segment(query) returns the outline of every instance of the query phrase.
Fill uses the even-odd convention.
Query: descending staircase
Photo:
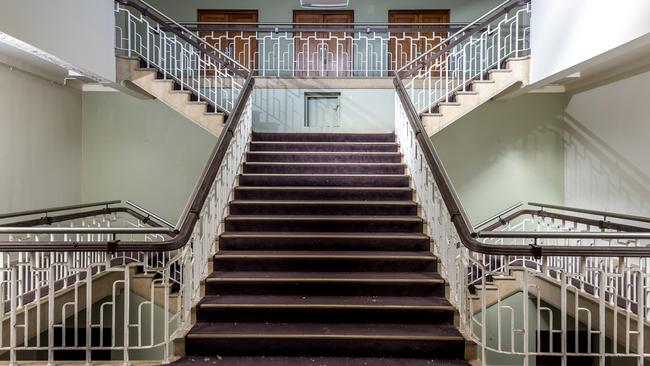
[[[239,180],[213,263],[214,272],[205,280],[205,296],[196,307],[196,324],[186,336],[185,351],[188,356],[181,364],[205,361],[209,364],[260,364],[253,357],[265,357],[265,364],[300,364],[301,357],[307,357],[305,364],[332,365],[354,364],[387,365],[396,362],[407,365],[466,365],[466,341],[454,326],[455,310],[445,298],[445,282],[437,272],[437,259],[430,253],[430,240],[423,232],[424,222],[420,217],[394,134],[356,134],[254,133]],[[320,363],[311,363],[316,356]]]

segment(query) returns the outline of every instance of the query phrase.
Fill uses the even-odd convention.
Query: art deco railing
[[[434,112],[437,102],[449,102],[456,91],[468,91],[472,82],[478,80],[487,80],[489,70],[505,68],[507,59],[526,57],[530,54],[530,21],[531,7],[530,0],[507,0],[492,10],[436,45],[436,46],[400,69],[400,77],[416,110],[421,113]]]
[[[156,68],[163,78],[175,80],[181,90],[189,90],[195,93],[199,99],[208,102],[217,109],[227,114],[232,111],[249,73],[248,69],[236,61],[153,7],[142,0],[115,0],[116,28],[116,49],[120,55],[139,58],[143,67]]]
[[[443,61],[459,53],[469,58],[465,44],[501,32],[493,24],[503,25],[529,11],[529,3],[509,1],[479,19],[480,25],[460,31],[439,45],[440,49],[422,57],[398,71],[394,81],[396,88],[396,135],[413,181],[417,199],[427,224],[427,229],[434,242],[434,251],[440,261],[440,270],[450,284],[449,299],[460,311],[460,330],[479,346],[479,360],[485,365],[504,363],[526,365],[537,363],[570,365],[581,357],[601,364],[643,364],[650,355],[649,339],[645,336],[650,308],[648,304],[650,290],[648,258],[650,254],[650,219],[639,217],[546,205],[544,209],[535,206],[512,213],[516,206],[481,224],[481,232],[472,227],[440,159],[422,124],[420,113],[437,100],[448,100],[457,88],[453,77],[433,76]],[[504,51],[476,71],[481,75],[511,57],[520,57],[520,53]],[[430,97],[427,88],[436,78],[451,86],[443,89],[434,97]],[[467,76],[460,85],[467,85]]]
[[[452,32],[459,29],[459,23],[383,24],[337,23],[333,24],[307,23],[286,23],[282,24],[268,23],[201,23],[193,22],[184,24],[201,38],[223,52],[251,68],[258,77],[391,77],[395,71],[424,53],[432,50]]]

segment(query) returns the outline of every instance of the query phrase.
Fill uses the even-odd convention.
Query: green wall
[[[82,202],[110,199],[129,199],[173,222],[179,217],[217,139],[157,100],[140,100],[117,92],[88,92],[83,94],[82,133]]]
[[[388,9],[450,9],[450,20],[454,22],[467,22],[473,20],[499,4],[501,0],[426,0],[350,0],[350,6],[345,9],[355,10],[355,22],[387,22]],[[299,0],[240,0],[236,1],[218,0],[152,0],[148,2],[176,21],[196,21],[196,9],[259,9],[259,22],[292,22],[292,10],[301,8]]]
[[[562,118],[565,102],[564,94],[528,94],[505,101],[491,101],[476,109],[433,136],[432,140],[441,157],[471,221],[476,223],[517,202],[536,202],[562,204],[564,200],[564,127]]]

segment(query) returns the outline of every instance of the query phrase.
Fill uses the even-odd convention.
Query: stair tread
[[[186,356],[170,365],[177,366],[199,366],[203,365],[218,366],[256,366],[260,365],[269,366],[284,366],[288,365],[299,366],[348,366],[353,365],[378,366],[469,366],[469,363],[463,360],[429,359],[425,358],[398,358],[388,357],[384,358],[376,357],[371,358],[363,357],[333,357],[311,356],[282,357],[278,356],[248,357],[231,357],[227,356],[211,357],[200,357]]]
[[[262,141],[256,140],[258,141],[251,141],[251,144],[268,144],[284,146],[285,145],[318,145],[322,144],[345,145],[397,145],[397,142],[378,142],[356,141]]]
[[[299,173],[243,173],[242,176],[307,176],[330,177],[402,177],[407,176],[404,174],[336,174],[314,173],[301,174]]]
[[[433,326],[426,324],[369,324],[361,323],[357,324],[339,323],[243,323],[197,323],[188,334],[188,338],[197,338],[213,336],[217,337],[249,338],[283,337],[290,338],[331,338],[404,339],[435,340],[464,341],[462,334],[454,327],[450,325],[443,325]]]
[[[421,251],[412,251],[408,252],[400,251],[303,251],[295,251],[291,250],[287,251],[273,250],[274,251],[254,250],[220,250],[215,254],[214,258],[234,258],[253,257],[276,258],[349,258],[353,259],[358,258],[379,258],[402,259],[410,259],[433,260],[437,258],[429,252]]]
[[[337,233],[335,232],[243,232],[230,232],[226,231],[221,234],[221,237],[280,237],[303,238],[311,238],[315,237],[326,238],[403,238],[428,239],[429,237],[423,233],[392,233],[390,232],[382,233],[362,232],[364,233],[352,232]]]
[[[280,166],[284,165],[299,166],[370,166],[374,167],[379,166],[393,166],[404,167],[407,165],[403,163],[376,163],[354,162],[245,162],[246,165],[257,165]]]
[[[306,281],[304,282],[321,281],[370,282],[370,281],[383,282],[422,282],[443,283],[442,277],[437,272],[299,272],[285,271],[273,272],[267,271],[263,272],[241,271],[214,271],[206,278],[210,281],[231,280],[254,281],[258,280],[265,281]]]
[[[295,155],[313,154],[324,155],[322,154],[335,155],[348,155],[352,154],[361,155],[401,155],[401,153],[396,151],[394,152],[376,152],[372,151],[368,152],[362,151],[351,151],[347,152],[335,151],[248,151],[248,154],[297,154]]]
[[[242,199],[240,200],[232,200],[230,204],[253,205],[382,205],[405,206],[414,206],[418,204],[413,201],[409,201],[405,200],[401,201],[370,201],[348,200],[246,200]]]
[[[288,190],[286,189],[295,190],[305,190],[309,191],[318,190],[343,190],[366,191],[370,190],[391,191],[412,191],[412,188],[408,187],[372,187],[352,186],[350,187],[342,186],[277,186],[239,186],[234,189],[239,190]]]
[[[213,295],[204,297],[200,302],[199,307],[208,308],[213,305],[244,306],[257,306],[297,307],[302,306],[323,307],[335,305],[342,307],[369,307],[373,306],[380,307],[420,307],[437,308],[441,310],[453,310],[453,308],[447,299],[443,297],[383,296],[301,296],[279,295],[251,296],[253,295],[229,295],[221,296]]]
[[[225,218],[226,221],[244,221],[263,220],[286,221],[341,221],[345,222],[352,221],[383,221],[392,222],[396,221],[409,222],[423,222],[422,218],[418,216],[340,216],[290,215],[231,215]]]

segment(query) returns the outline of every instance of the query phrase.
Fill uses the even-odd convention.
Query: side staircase
[[[186,336],[185,349],[187,356],[180,364],[201,362],[223,364],[260,364],[254,357],[265,357],[265,364],[376,365],[468,365],[467,359],[473,359],[473,347],[454,326],[457,312],[445,298],[446,283],[437,272],[437,258],[430,253],[431,239],[423,233],[424,223],[413,200],[413,192],[394,134],[356,134],[254,133],[225,222],[225,230],[220,237],[211,275],[204,282],[205,296],[196,307],[196,324]]]

